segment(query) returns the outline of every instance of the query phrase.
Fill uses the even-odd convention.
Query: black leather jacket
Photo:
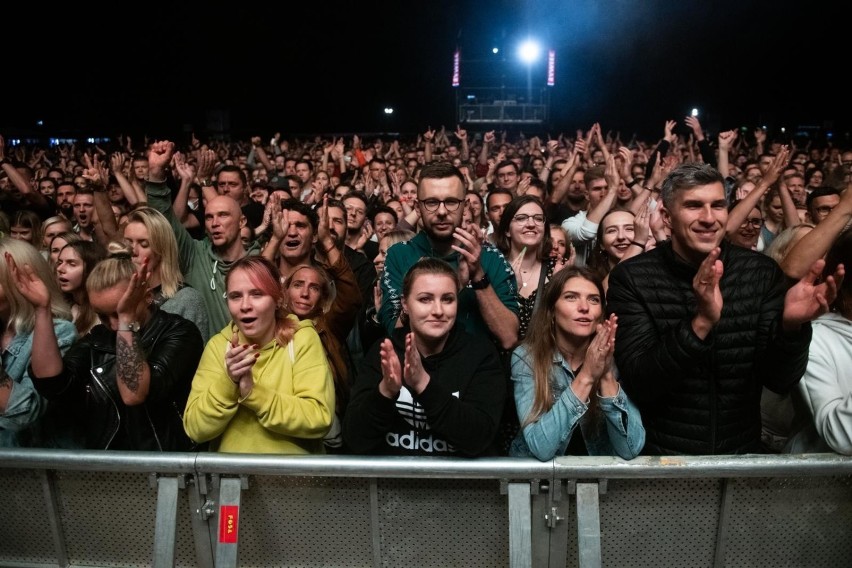
[[[161,451],[188,451],[193,445],[183,430],[182,417],[194,375],[204,347],[200,332],[194,324],[179,316],[155,308],[149,320],[140,332],[142,345],[151,374],[149,394],[142,405],[128,406],[123,403],[116,383],[115,370],[116,333],[100,324],[69,349],[63,358],[64,368],[59,376],[47,378],[34,378],[35,389],[50,402],[42,425],[47,445],[72,448]]]
[[[740,454],[760,451],[761,414],[760,401],[763,386],[781,394],[790,390],[804,374],[812,328],[808,323],[795,333],[782,333],[781,322],[785,295],[789,284],[776,262],[767,256],[725,243],[721,244],[724,270],[720,285],[723,302],[721,319],[704,341],[692,331],[691,321],[698,310],[691,282],[698,269],[675,256],[670,239],[648,252],[619,263],[610,274],[606,307],[618,316],[615,359],[623,388],[639,408],[647,434],[643,454]]]

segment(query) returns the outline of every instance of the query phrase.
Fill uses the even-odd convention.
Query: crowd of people
[[[636,456],[641,455],[836,452],[852,456],[852,383],[844,371],[852,362],[852,285],[843,279],[852,257],[852,148],[771,139],[763,129],[722,131],[711,139],[696,117],[667,121],[658,141],[625,140],[597,124],[566,137],[430,129],[414,137],[253,137],[249,140],[133,141],[122,136],[110,144],[0,145],[0,316],[3,331],[0,383],[0,447],[306,454],[554,457],[564,455]]]

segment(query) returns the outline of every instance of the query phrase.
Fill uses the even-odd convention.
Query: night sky
[[[3,30],[5,58],[0,128],[4,135],[12,131],[98,135],[128,134],[175,138],[224,124],[236,135],[381,132],[420,133],[427,127],[456,126],[456,96],[478,79],[475,69],[488,69],[506,84],[526,84],[526,68],[515,61],[515,46],[529,34],[556,51],[556,84],[549,89],[551,115],[547,132],[555,135],[600,122],[604,129],[658,139],[666,119],[682,120],[692,107],[698,107],[703,125],[710,130],[767,125],[773,134],[818,128],[843,141],[851,125],[846,84],[852,64],[847,43],[848,17],[823,2],[798,2],[615,0],[545,2],[306,2],[298,9],[293,2],[216,4],[195,2],[122,4],[114,13],[82,4],[47,9],[41,4],[25,7],[18,26],[6,17]],[[461,90],[450,87],[453,52],[462,52]],[[537,90],[543,88],[546,67],[540,62],[529,75]],[[387,105],[395,109],[390,118],[382,112]]]

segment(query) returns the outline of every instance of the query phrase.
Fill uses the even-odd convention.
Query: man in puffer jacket
[[[760,401],[762,386],[780,394],[789,391],[803,375],[807,362],[811,330],[810,321],[824,313],[836,294],[835,278],[842,279],[842,268],[820,285],[815,284],[824,263],[818,260],[807,276],[791,288],[779,266],[767,256],[723,242],[728,218],[723,176],[708,164],[688,163],[675,167],[662,184],[663,217],[671,231],[671,238],[649,251],[618,264],[609,276],[608,310],[618,316],[615,358],[623,388],[639,408],[646,431],[645,454],[734,454],[760,452]]]

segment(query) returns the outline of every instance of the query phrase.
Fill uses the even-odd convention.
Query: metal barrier
[[[615,458],[561,458],[548,462],[513,458],[473,459],[318,456],[290,457],[203,453],[66,452],[51,450],[0,450],[0,520],[5,530],[0,542],[0,566],[373,566],[555,567],[578,566],[843,566],[852,555],[852,458],[835,455],[694,457],[641,457],[628,462]]]

